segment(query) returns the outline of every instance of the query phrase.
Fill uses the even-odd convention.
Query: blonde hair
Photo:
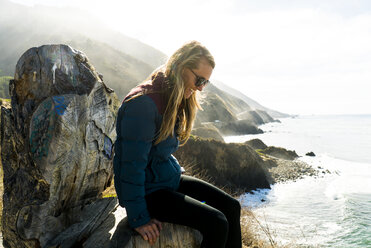
[[[168,102],[163,117],[161,126],[155,144],[157,144],[164,140],[169,136],[174,136],[174,127],[178,117],[179,121],[177,132],[181,143],[180,146],[184,145],[189,138],[196,115],[198,109],[202,109],[196,98],[196,94],[192,94],[187,100],[185,97],[185,85],[182,74],[185,68],[193,69],[197,69],[202,58],[206,59],[213,69],[215,66],[215,62],[213,57],[206,47],[197,41],[191,41],[186,43],[175,52],[168,60],[162,69],[169,80],[170,91],[168,94]]]

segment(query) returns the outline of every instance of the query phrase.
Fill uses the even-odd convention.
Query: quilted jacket
[[[129,223],[132,228],[138,227],[147,223],[151,218],[148,212],[145,199],[145,195],[160,189],[178,190],[181,172],[181,168],[177,160],[172,154],[177,150],[179,143],[175,130],[173,138],[171,136],[154,146],[154,139],[156,134],[158,134],[162,120],[162,115],[166,106],[166,101],[161,93],[156,93],[145,94],[138,97],[131,97],[139,93],[147,90],[160,89],[164,84],[164,78],[162,74],[160,77],[153,78],[145,84],[140,85],[133,89],[125,98],[118,112],[116,128],[117,136],[114,147],[115,151],[114,162],[114,181],[116,190],[120,205],[126,208]]]

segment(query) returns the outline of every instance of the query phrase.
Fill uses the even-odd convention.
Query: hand
[[[160,230],[162,230],[162,223],[159,221],[155,219],[151,219],[148,223],[139,227],[135,228],[135,229],[143,238],[143,239],[147,241],[152,245],[155,243],[160,234]]]

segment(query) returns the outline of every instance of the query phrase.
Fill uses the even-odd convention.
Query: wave
[[[252,209],[257,218],[271,227],[277,235],[277,240],[284,244],[292,242],[303,245],[330,247],[368,247],[362,243],[371,241],[367,230],[371,223],[370,213],[371,205],[371,190],[368,186],[371,176],[371,166],[367,163],[358,163],[335,158],[328,154],[323,153],[315,157],[303,157],[299,159],[311,165],[315,168],[320,167],[330,170],[332,173],[319,178],[309,177],[294,182],[280,183],[273,185],[271,190],[260,189],[244,195],[240,198],[242,205]]]

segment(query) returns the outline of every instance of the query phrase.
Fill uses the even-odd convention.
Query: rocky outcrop
[[[244,142],[251,147],[256,150],[261,154],[273,156],[273,157],[288,160],[293,160],[299,157],[295,151],[291,151],[281,147],[269,146],[268,146],[263,142],[259,139],[253,139],[248,141]]]
[[[312,151],[305,154],[307,156],[312,156],[312,157],[316,156],[314,152],[312,152]]]
[[[263,149],[267,148],[267,145],[263,143],[260,139],[251,139],[253,140],[246,141],[245,144],[249,145],[251,147],[256,150],[257,149]]]
[[[112,183],[112,145],[115,138],[115,128],[116,114],[119,104],[115,93],[104,84],[101,78],[84,54],[66,45],[49,45],[30,49],[23,54],[17,63],[15,77],[10,83],[11,109],[2,108],[1,133],[1,155],[4,172],[4,200],[2,226],[5,247],[49,247],[63,240],[77,240],[91,231],[105,215],[110,203],[105,201],[95,202],[103,190]],[[69,236],[57,237],[71,229],[80,230],[74,237]],[[94,211],[83,210],[93,208],[94,203]]]
[[[306,176],[319,176],[319,171],[308,164],[302,161],[298,160],[290,160],[282,159],[270,156],[263,156],[264,163],[267,168],[269,172],[269,176],[268,178],[270,183],[272,184],[280,182],[295,181],[302,178]]]
[[[207,125],[205,125],[201,127],[195,128],[192,130],[192,134],[194,134],[194,135],[209,139],[214,139],[219,141],[224,142],[224,140],[218,129],[213,125],[211,124]]]
[[[71,234],[76,233],[76,229],[72,229],[71,233],[63,232],[57,238],[61,239],[63,246],[61,247],[67,247],[67,245],[72,244],[74,245],[68,247],[100,248],[181,248],[185,247],[194,248],[199,247],[202,240],[202,236],[198,231],[185,226],[171,224],[163,222],[162,225],[162,229],[159,237],[154,245],[150,246],[148,242],[143,239],[139,234],[129,227],[128,221],[126,217],[126,210],[118,206],[117,199],[113,198],[108,199],[106,198],[98,201],[106,201],[111,203],[111,207],[106,210],[110,210],[104,221],[87,235],[78,241],[76,239],[72,239],[74,243],[70,241]],[[95,206],[90,209],[96,211],[99,210]],[[69,241],[65,239],[69,237]]]
[[[227,187],[235,191],[240,188],[243,191],[259,188],[270,188],[265,169],[264,161],[260,157],[252,148],[244,144],[232,143],[226,144],[226,143],[214,140],[209,140],[197,137],[191,136],[187,143],[178,149],[173,155],[179,160],[180,164],[186,168],[186,172],[195,175],[199,174],[206,177],[210,178],[212,182],[218,186],[223,188]]]
[[[264,149],[258,151],[260,152],[277,158],[288,160],[294,160],[294,159],[299,157],[296,153],[295,151],[291,151],[284,148],[278,147],[270,146]]]

